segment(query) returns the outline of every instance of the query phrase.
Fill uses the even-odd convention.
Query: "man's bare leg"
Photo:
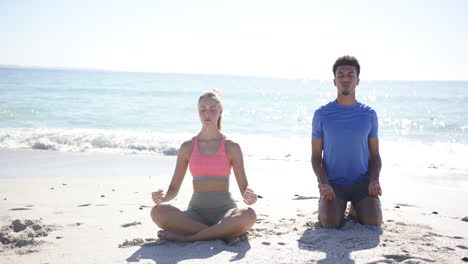
[[[344,220],[344,214],[346,207],[346,203],[342,200],[337,197],[331,200],[327,200],[321,199],[319,202],[319,208],[318,219],[323,228],[339,228],[343,224]]]
[[[354,208],[356,218],[359,223],[365,225],[376,225],[380,226],[382,223],[382,213],[380,201],[377,196],[368,196],[353,206]]]

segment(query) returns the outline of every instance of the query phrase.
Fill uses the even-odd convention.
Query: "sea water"
[[[336,99],[336,90],[332,80],[285,79],[233,76],[156,73],[145,73],[55,69],[0,67],[0,148],[13,149],[42,149],[54,151],[93,152],[104,152],[166,156],[176,155],[181,143],[197,134],[201,127],[197,110],[198,97],[203,91],[215,88],[221,91],[223,107],[222,132],[240,144],[247,159],[256,159],[309,161],[311,150],[311,120],[316,108]],[[431,168],[445,168],[468,174],[468,81],[370,81],[363,79],[357,88],[357,100],[374,108],[378,114],[380,149],[384,164]]]

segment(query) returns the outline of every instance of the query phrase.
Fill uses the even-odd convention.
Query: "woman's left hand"
[[[255,203],[257,200],[257,195],[253,190],[248,187],[247,187],[242,195],[243,199],[243,200],[247,205],[251,205]]]

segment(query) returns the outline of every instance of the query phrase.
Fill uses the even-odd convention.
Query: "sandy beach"
[[[257,222],[244,238],[227,244],[221,240],[190,243],[178,243],[158,240],[156,236],[158,230],[148,215],[152,206],[150,193],[159,188],[167,188],[175,162],[175,156],[161,157],[138,155],[82,153],[65,153],[54,151],[26,150],[0,150],[0,233],[1,237],[0,263],[201,263],[430,263],[463,263],[468,258],[468,194],[466,190],[466,172],[433,168],[410,168],[384,163],[381,179],[384,194],[381,199],[385,221],[381,228],[364,226],[349,220],[340,230],[321,229],[317,224],[318,190],[309,162],[289,160],[246,160],[246,169],[251,187],[263,197],[253,207],[257,213]],[[187,174],[179,196],[171,204],[185,209],[191,194],[191,177]],[[242,206],[236,183],[231,181],[231,191]]]
[[[419,264],[426,263],[447,264],[468,263],[468,43],[468,1],[196,1],[4,1],[0,2],[0,207],[0,264],[225,264]],[[191,167],[196,179],[225,179],[229,159],[232,165],[229,190],[240,208],[246,208],[238,184],[250,202],[256,198],[246,187],[244,167],[249,188],[261,197],[251,207],[256,213],[256,223],[244,234],[230,241],[176,242],[158,239],[159,228],[152,220],[150,214],[155,205],[151,193],[169,188],[179,152],[191,157]],[[340,229],[323,229],[318,221],[319,190],[311,159],[321,181],[347,184],[364,175],[379,178],[383,194],[380,198],[383,219],[382,226],[366,226],[347,218]],[[168,203],[185,211],[193,194],[193,177],[188,170],[178,195]],[[245,226],[254,222],[250,209],[236,214]],[[219,182],[196,186],[198,190],[225,189],[224,182]],[[181,174],[177,172],[173,186],[177,187]],[[377,185],[370,192],[379,193]]]

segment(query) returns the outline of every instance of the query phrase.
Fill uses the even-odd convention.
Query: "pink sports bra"
[[[194,180],[225,180],[229,177],[231,169],[231,163],[226,153],[225,144],[225,137],[223,136],[220,146],[216,153],[213,155],[208,157],[201,154],[199,150],[198,136],[196,136],[194,145],[193,150],[191,156],[189,160],[189,168]]]

